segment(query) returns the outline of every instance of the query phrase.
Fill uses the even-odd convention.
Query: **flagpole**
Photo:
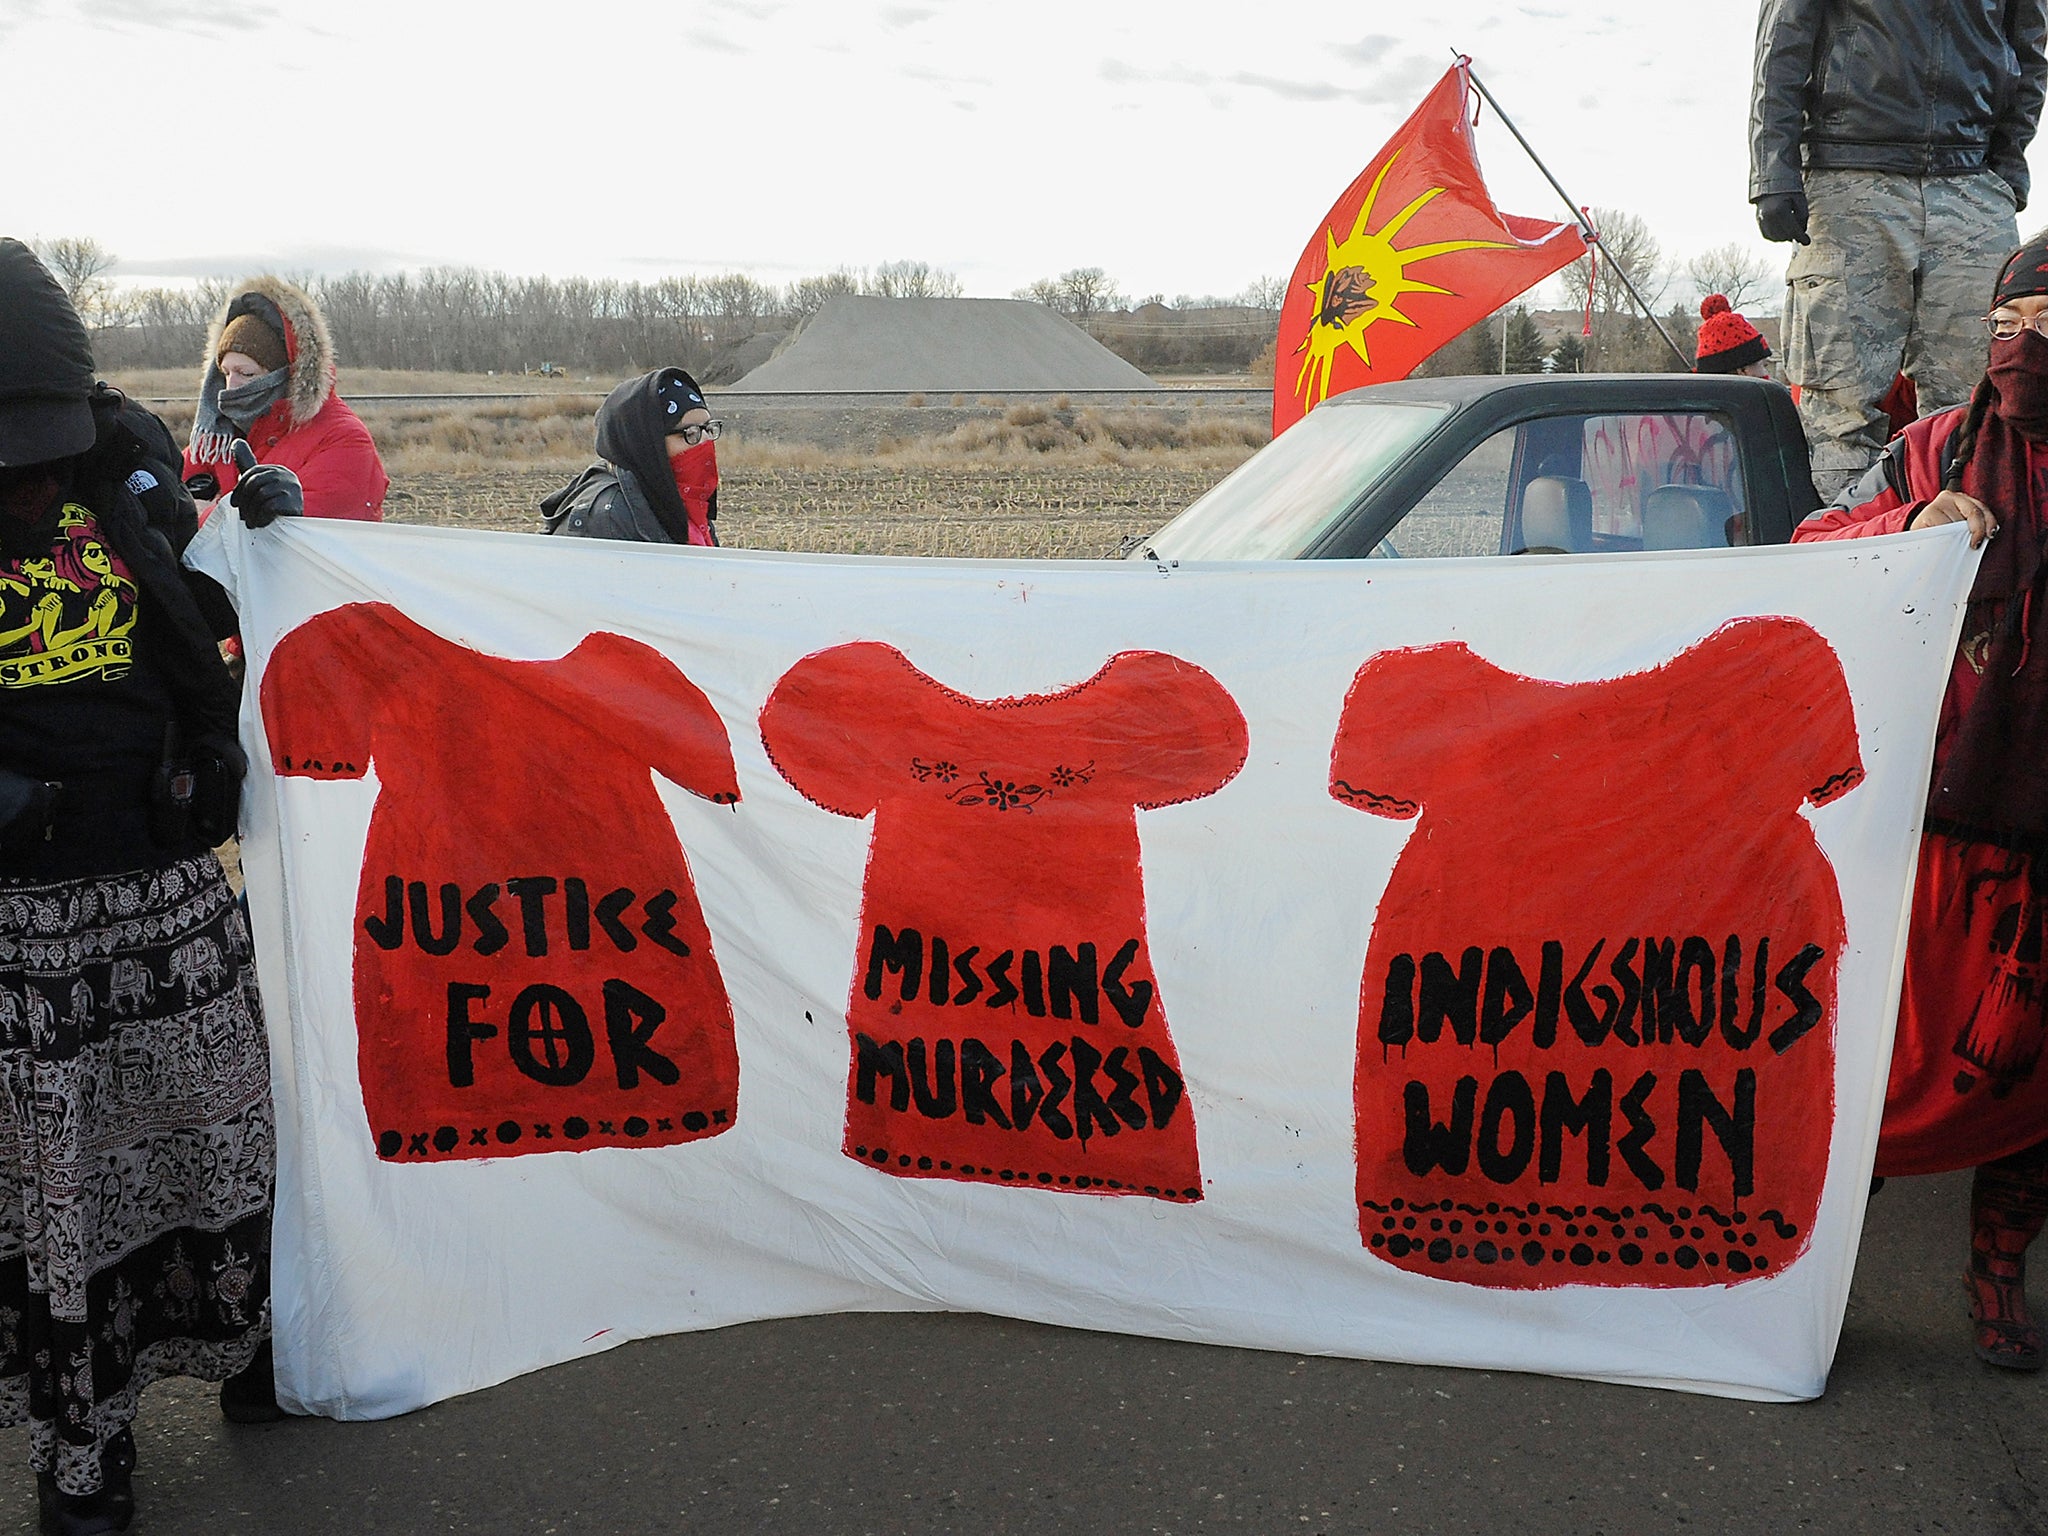
[[[1459,58],[1466,66],[1466,76],[1557,193],[1566,203],[1589,243],[1597,246],[1608,255],[1611,266],[1628,293],[1682,365],[1689,371],[1693,365],[1644,300],[1623,266],[1604,242],[1581,206],[1572,199],[1520,131],[1473,71],[1468,57],[1460,54]]]

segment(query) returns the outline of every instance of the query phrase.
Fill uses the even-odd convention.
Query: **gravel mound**
[[[827,301],[778,354],[726,388],[726,392],[918,391],[922,392],[1127,390],[1153,388],[1151,380],[1054,310],[1030,301],[991,299],[901,299],[843,295]]]

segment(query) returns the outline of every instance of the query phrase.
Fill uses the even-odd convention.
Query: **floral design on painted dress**
[[[1095,765],[1092,760],[1079,766],[1055,765],[1044,777],[1046,782],[1023,782],[998,770],[984,769],[977,772],[974,780],[948,792],[943,798],[962,807],[986,807],[1003,813],[1015,809],[1029,814],[1039,802],[1052,796],[1056,791],[1076,789],[1092,781]],[[912,775],[920,782],[956,783],[962,773],[956,764],[947,761],[927,762],[920,758],[912,758]]]

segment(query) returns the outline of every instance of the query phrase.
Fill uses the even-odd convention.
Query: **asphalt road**
[[[1967,1174],[1893,1182],[1873,1203],[1848,1318],[1828,1394],[1811,1405],[1771,1406],[1524,1376],[1298,1357],[1084,1333],[971,1315],[858,1315],[761,1324],[638,1343],[388,1422],[235,1428],[218,1419],[210,1389],[178,1381],[152,1389],[139,1422],[138,1532],[170,1533],[557,1532],[1296,1532],[1966,1532],[2002,1536],[2048,1531],[2048,1379],[1992,1372],[1971,1357],[1960,1294]],[[22,1469],[0,1492],[0,1529],[35,1529],[24,1432],[0,1434],[0,1452]]]

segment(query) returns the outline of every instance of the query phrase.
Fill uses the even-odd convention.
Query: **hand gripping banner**
[[[1842,1320],[1883,1095],[1929,745],[1971,560],[1954,529],[1862,545],[1559,559],[1183,566],[827,559],[306,521],[253,532],[214,518],[195,552],[236,595],[250,664],[245,857],[283,1139],[275,1242],[280,1390],[294,1407],[351,1418],[391,1414],[639,1336],[841,1309],[970,1309],[1103,1330],[1337,1355],[1549,1372],[1781,1400],[1820,1392]]]

